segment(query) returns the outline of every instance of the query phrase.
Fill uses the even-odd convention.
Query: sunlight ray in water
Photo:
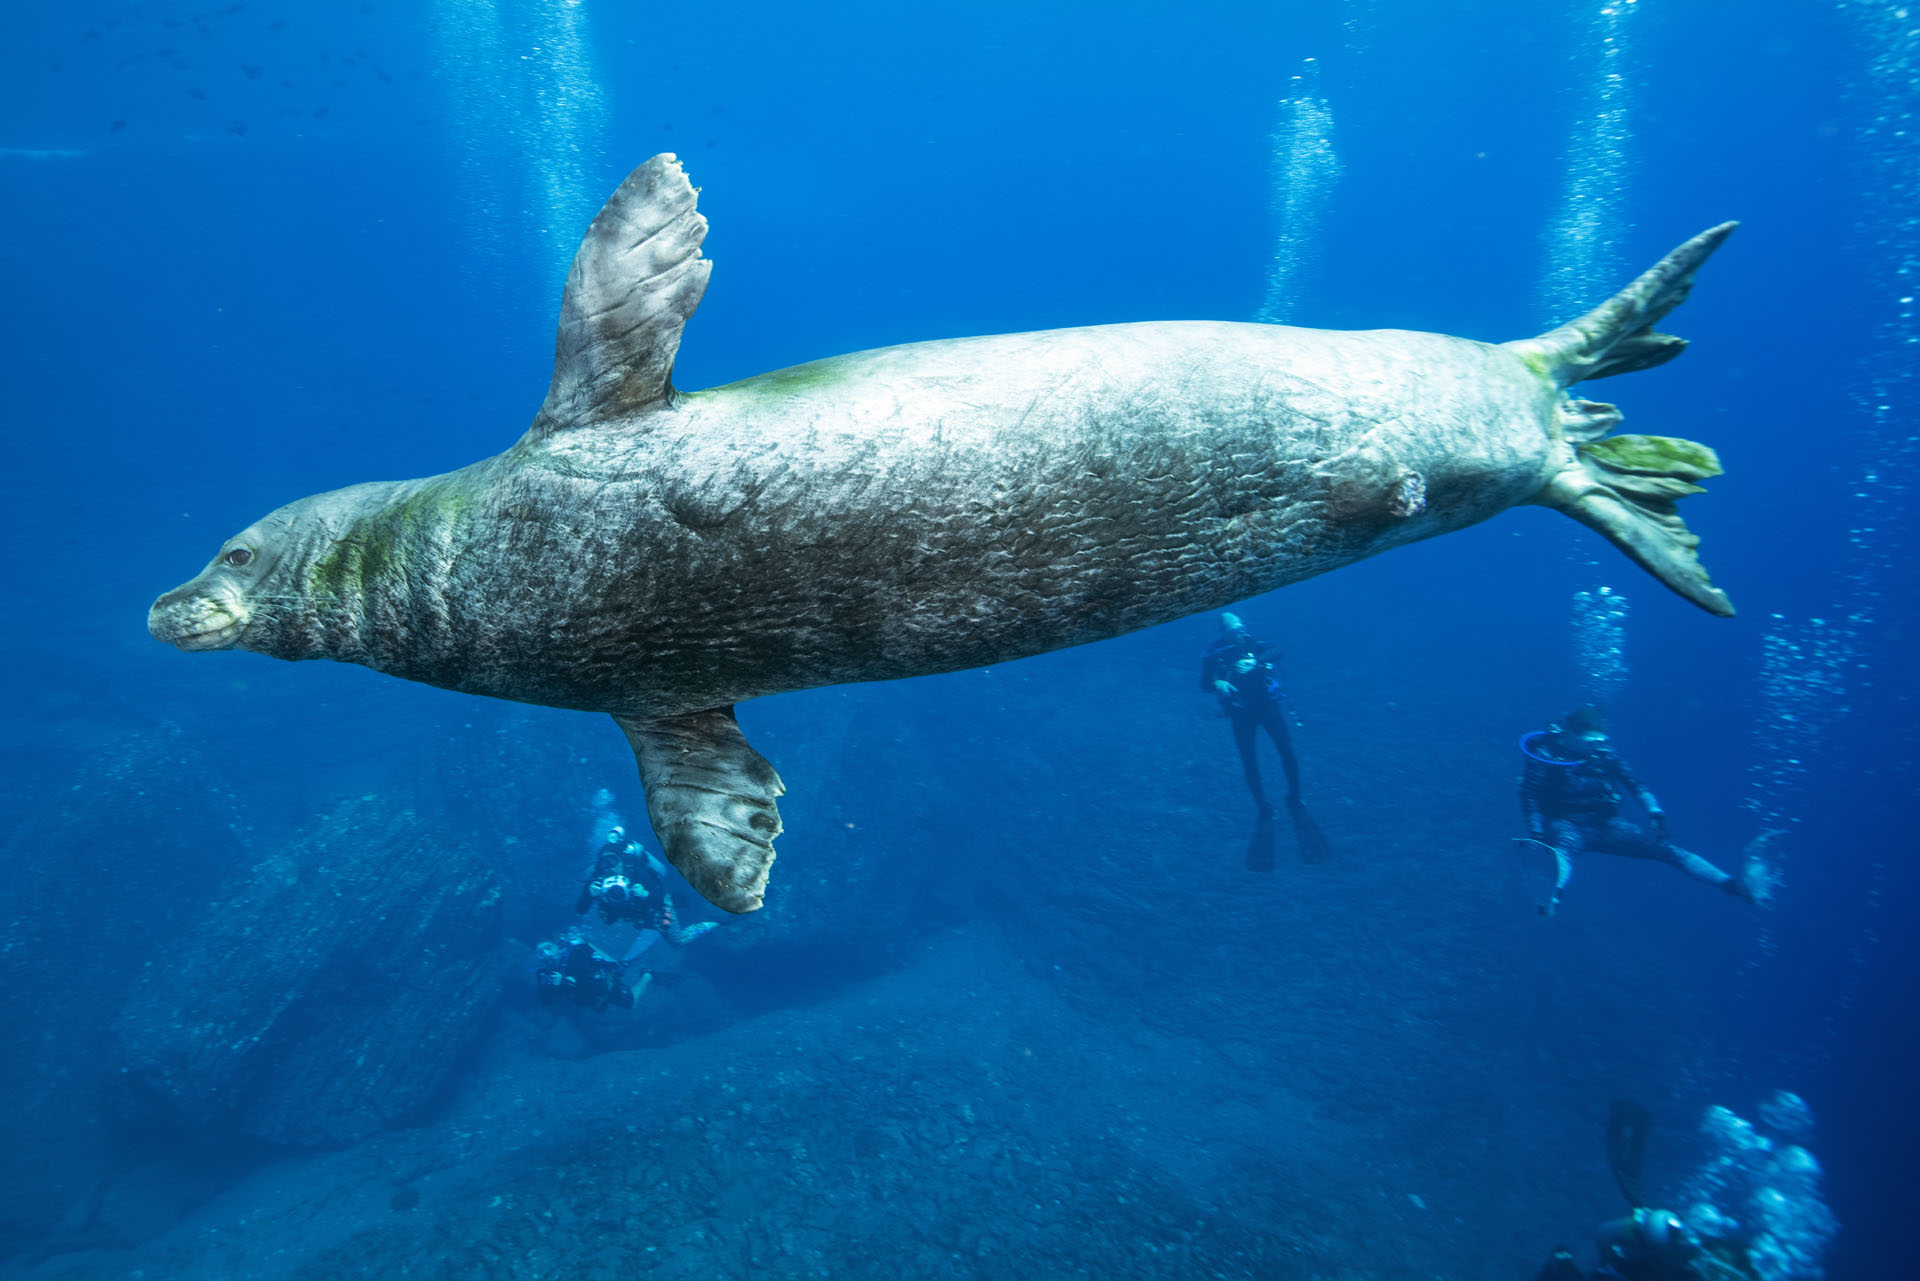
[[[1623,244],[1627,221],[1629,183],[1633,175],[1632,140],[1633,83],[1627,69],[1630,61],[1629,24],[1637,0],[1615,0],[1600,5],[1583,24],[1571,66],[1581,78],[1578,111],[1563,158],[1564,181],[1558,208],[1545,236],[1546,257],[1539,293],[1542,327],[1561,324],[1607,297],[1626,268]]]
[[[472,236],[487,256],[513,258],[515,244],[529,234],[541,241],[540,278],[545,283],[563,278],[580,234],[603,194],[593,165],[604,138],[605,100],[594,73],[589,19],[579,0],[438,0],[434,24],[440,68],[452,107],[453,127]]]
[[[530,119],[539,141],[529,154],[537,157],[537,177],[543,197],[539,233],[558,263],[557,279],[565,273],[585,223],[593,216],[602,196],[591,163],[603,140],[605,119],[603,97],[594,74],[586,12],[580,0],[537,0],[534,16],[539,41],[520,64],[526,69]]]
[[[1846,559],[1833,575],[1832,618],[1773,615],[1763,645],[1760,700],[1746,806],[1764,831],[1792,832],[1810,792],[1813,763],[1834,750],[1839,726],[1855,708],[1886,695],[1875,667],[1896,665],[1900,655],[1876,645],[1875,625],[1890,594],[1907,593],[1911,570],[1903,549],[1911,531],[1911,474],[1920,457],[1920,437],[1912,428],[1916,387],[1920,382],[1920,213],[1920,10],[1898,0],[1839,0],[1838,10],[1851,24],[1859,63],[1847,92],[1863,124],[1856,161],[1854,247],[1874,288],[1871,319],[1851,394],[1861,421],[1848,514]],[[1835,1009],[1852,1008],[1880,937],[1870,924],[1851,945],[1852,975],[1831,1001]],[[1870,911],[1880,906],[1889,869],[1882,853],[1871,860],[1864,898]],[[1828,1054],[1837,1029],[1830,1019],[1820,1053]],[[1780,878],[1780,855],[1767,859],[1772,877]],[[1766,938],[1762,947],[1777,950],[1778,940]]]
[[[1573,596],[1573,643],[1583,702],[1603,706],[1612,702],[1626,682],[1629,671],[1625,648],[1625,634],[1630,605],[1625,596],[1606,585],[1592,589],[1576,591]]]
[[[1301,272],[1316,243],[1332,189],[1341,175],[1341,166],[1333,144],[1334,118],[1328,100],[1319,93],[1317,60],[1309,58],[1289,83],[1288,92],[1278,103],[1278,121],[1272,137],[1272,212],[1274,239],[1264,300],[1256,318],[1269,324],[1288,321],[1296,304]]]
[[[1557,210],[1544,236],[1546,255],[1539,286],[1539,320],[1543,327],[1558,325],[1588,309],[1613,291],[1626,270],[1622,246],[1630,171],[1632,84],[1625,69],[1628,61],[1627,24],[1637,0],[1611,0],[1589,16],[1581,28],[1573,65],[1587,80],[1580,88],[1580,109],[1570,133],[1563,162],[1565,177]],[[1629,605],[1623,593],[1601,586],[1576,591],[1572,598],[1573,640],[1584,700],[1602,705],[1612,700],[1623,690],[1630,673],[1625,654],[1625,628]],[[1601,565],[1591,546],[1582,542],[1572,555],[1583,566],[1596,569]]]
[[[1851,556],[1845,579],[1850,591],[1846,617],[1856,632],[1872,625],[1887,587],[1906,581],[1904,567],[1894,562],[1896,540],[1910,532],[1910,477],[1920,456],[1920,436],[1914,432],[1915,388],[1920,385],[1920,197],[1920,8],[1888,0],[1842,0],[1841,11],[1851,17],[1863,63],[1849,94],[1867,121],[1862,133],[1855,234],[1857,250],[1867,257],[1869,278],[1878,281],[1873,332],[1853,394],[1869,425],[1863,457],[1859,459],[1849,534]]]

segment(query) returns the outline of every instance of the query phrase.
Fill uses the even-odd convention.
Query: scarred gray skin
[[[280,550],[271,580],[305,585],[298,611],[256,610],[237,645],[286,658],[334,658],[464,692],[640,717],[669,716],[810,686],[955,670],[1100,639],[1244,598],[1498,513],[1541,490],[1552,466],[1540,425],[1559,393],[1502,349],[1435,335],[1329,333],[1247,324],[1182,323],[1127,325],[925,343],[842,356],[692,395],[633,418],[547,440],[528,438],[495,458],[428,480],[357,486],[292,503],[233,541]],[[392,541],[384,563],[327,591],[311,568],[351,529]],[[1393,402],[1386,361],[1411,355],[1448,376],[1429,380],[1418,433]],[[1372,395],[1342,396],[1324,381],[1333,369]],[[1425,510],[1411,511],[1403,491],[1425,476]]]
[[[1577,511],[1589,482],[1574,449],[1619,416],[1563,394],[1572,361],[1605,328],[1609,345],[1653,342],[1650,322],[1679,298],[1507,346],[1407,331],[1338,332],[1219,322],[1142,323],[929,342],[843,355],[698,393],[673,392],[666,381],[683,323],[705,286],[701,220],[676,163],[663,156],[636,171],[595,222],[569,280],[554,383],[536,424],[507,452],[439,477],[350,487],[287,505],[233,538],[198,577],[155,602],[150,630],[185,649],[242,648],[289,659],[329,658],[460,691],[616,715],[636,745],[657,830],[691,822],[710,848],[667,852],[704,894],[737,911],[759,904],[780,781],[732,729],[731,704],[792,689],[956,670],[1089,642],[1225,605],[1538,500]],[[666,815],[669,759],[702,765],[753,812]],[[765,849],[757,874],[712,844],[714,821]],[[1664,284],[1683,296],[1692,267]]]

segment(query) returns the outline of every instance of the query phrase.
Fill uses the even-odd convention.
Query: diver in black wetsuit
[[[1607,1123],[1607,1156],[1615,1181],[1631,1207],[1630,1214],[1602,1225],[1597,1234],[1598,1265],[1592,1272],[1583,1272],[1566,1246],[1557,1247],[1534,1281],[1758,1281],[1746,1243],[1736,1235],[1727,1234],[1732,1221],[1709,1214],[1710,1230],[1699,1230],[1674,1212],[1648,1207],[1642,1181],[1646,1145],[1652,1119],[1645,1108],[1629,1100],[1614,1100]]]
[[[624,964],[589,943],[575,939],[565,945],[549,942],[540,944],[536,983],[543,1005],[565,1000],[600,1012],[610,1004],[626,1009],[632,1009],[651,976],[643,975],[638,985],[624,983]]]
[[[1761,889],[1745,875],[1732,875],[1669,840],[1665,815],[1655,795],[1634,777],[1609,744],[1600,710],[1589,707],[1573,711],[1563,723],[1527,735],[1520,740],[1525,763],[1520,783],[1520,800],[1530,835],[1524,839],[1551,852],[1556,865],[1553,891],[1536,905],[1541,913],[1551,915],[1571,874],[1574,857],[1587,850],[1665,862],[1692,877],[1751,903],[1756,902]],[[1624,796],[1632,796],[1645,813],[1645,824],[1620,817]]]
[[[596,855],[594,866],[577,900],[576,913],[584,915],[597,906],[602,920],[610,925],[626,920],[642,930],[653,929],[676,940],[673,907],[665,889],[664,870],[639,844],[628,840],[624,829],[615,826]]]
[[[1326,840],[1303,806],[1298,762],[1291,741],[1283,690],[1272,661],[1277,648],[1254,638],[1234,613],[1221,613],[1221,635],[1202,655],[1201,688],[1218,698],[1222,711],[1230,719],[1246,782],[1258,809],[1258,828],[1248,855],[1248,865],[1262,871],[1271,868],[1273,808],[1263,787],[1257,756],[1258,734],[1264,729],[1279,753],[1288,788],[1286,803],[1306,861],[1320,861],[1330,853]]]
[[[1559,1248],[1538,1274],[1535,1281],[1755,1281],[1756,1275],[1743,1244],[1735,1240],[1705,1237],[1671,1211],[1637,1207],[1630,1215],[1603,1225],[1598,1234],[1598,1266],[1590,1272],[1582,1272],[1568,1249]]]
[[[1287,780],[1289,805],[1298,802],[1300,790],[1298,762],[1292,747],[1284,703],[1284,693],[1270,657],[1277,648],[1253,637],[1235,613],[1221,614],[1222,635],[1203,654],[1201,677],[1203,691],[1216,695],[1231,722],[1246,781],[1262,815],[1272,815],[1273,809],[1264,792],[1256,751],[1258,732],[1264,728],[1278,751]]]

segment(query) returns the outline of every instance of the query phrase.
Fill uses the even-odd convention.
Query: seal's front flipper
[[[774,800],[786,790],[775,769],[745,741],[730,706],[660,720],[614,717],[634,748],[652,827],[669,861],[704,898],[724,910],[741,914],[760,907],[773,855],[772,842],[783,828]]]
[[[532,430],[541,436],[628,415],[671,396],[669,380],[684,326],[703,296],[712,264],[700,254],[708,223],[696,209],[696,194],[674,154],[663,152],[636,168],[611,196],[591,224],[572,263],[563,296],[550,389]]]
[[[1700,540],[1687,529],[1676,510],[1678,499],[1701,491],[1697,481],[1721,474],[1718,458],[1709,447],[1682,439],[1651,436],[1607,437],[1623,417],[1614,406],[1568,397],[1560,403],[1555,428],[1558,469],[1532,501],[1561,510],[1599,532],[1675,592],[1718,617],[1735,613],[1726,594],[1713,586],[1695,551]],[[1653,367],[1680,355],[1686,341],[1652,327],[1686,299],[1697,270],[1737,226],[1728,222],[1690,239],[1593,312],[1546,334],[1504,345],[1559,387]]]

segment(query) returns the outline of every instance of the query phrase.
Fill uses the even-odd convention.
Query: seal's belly
[[[1427,334],[1357,334],[1201,323],[1117,326],[933,343],[860,353],[688,396],[656,421],[568,434],[564,447],[500,470],[507,595],[489,613],[515,636],[514,698],[646,715],[668,714],[790,689],[977,666],[1103,638],[1225,604],[1496,513],[1538,489],[1552,392],[1499,348]]]

